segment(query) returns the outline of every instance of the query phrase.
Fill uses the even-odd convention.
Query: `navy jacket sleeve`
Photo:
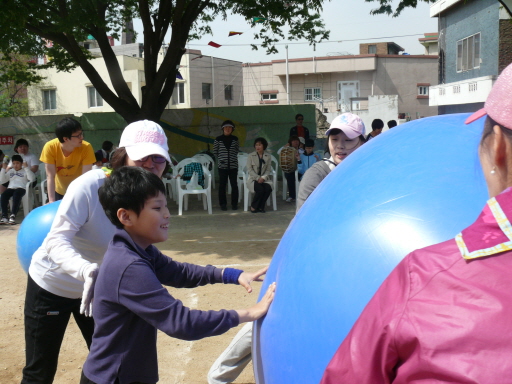
[[[208,311],[192,310],[184,306],[182,302],[174,298],[162,285],[150,264],[145,261],[141,260],[132,263],[126,268],[120,281],[118,295],[119,303],[153,326],[170,336],[186,340],[195,340],[210,336],[219,335],[239,324],[238,314],[232,310]],[[193,286],[205,283],[214,278],[214,271],[210,271],[210,268],[177,263],[169,259],[165,265],[161,265],[158,269],[158,276],[165,272],[166,280],[176,286]],[[191,278],[191,282],[186,282],[187,277]],[[177,277],[169,276],[176,273]]]

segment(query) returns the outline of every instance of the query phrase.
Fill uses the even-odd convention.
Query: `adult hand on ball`
[[[92,307],[94,295],[94,287],[97,275],[98,275],[99,267],[97,263],[92,263],[85,267],[83,273],[84,281],[84,287],[80,309],[80,313],[86,315],[84,316],[92,317]]]

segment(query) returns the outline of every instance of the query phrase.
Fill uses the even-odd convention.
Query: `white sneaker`
[[[9,219],[9,224],[16,224],[15,220],[15,216],[13,215],[11,215]]]
[[[291,202],[295,202],[295,199],[294,199],[290,197],[289,196],[286,200],[286,202],[291,203]]]
[[[8,221],[7,217],[2,217],[0,220],[0,224],[7,224],[8,222]]]

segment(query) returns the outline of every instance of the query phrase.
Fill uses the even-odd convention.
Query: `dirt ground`
[[[172,215],[168,241],[156,245],[162,252],[176,260],[203,265],[210,264],[220,267],[233,267],[251,271],[255,271],[268,264],[283,234],[295,213],[295,205],[285,203],[278,198],[278,211],[273,211],[268,206],[266,214],[252,214],[243,210],[222,212],[215,204],[217,194],[215,189],[212,195],[214,202],[213,215],[208,215],[196,198],[191,199],[189,210],[182,216],[177,216],[177,207],[173,201],[169,205]],[[1,225],[0,230],[0,370],[0,384],[19,383],[25,360],[24,349],[23,310],[26,281],[26,275],[19,264],[16,253],[16,238],[19,226]],[[158,336],[158,347],[160,383],[190,384],[206,383],[206,375],[211,365],[239,330],[241,325],[220,336],[190,342],[171,338],[160,332]],[[254,283],[254,293],[249,294],[240,286],[218,284],[192,289],[169,289],[172,295],[181,300],[189,307],[206,310],[231,309],[241,309],[251,306],[257,299],[261,283]],[[58,369],[54,383],[79,383],[82,365],[87,355],[87,348],[75,323],[71,319],[61,350]],[[255,383],[251,363],[234,383]],[[24,215],[20,212],[18,220]]]

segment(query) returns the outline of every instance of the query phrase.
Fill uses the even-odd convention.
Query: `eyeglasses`
[[[160,164],[164,163],[166,162],[166,158],[160,155],[149,155],[138,160],[136,161],[142,162],[146,162],[151,156],[153,163]]]
[[[84,138],[84,134],[82,131],[80,134],[76,135],[71,135],[71,137],[80,138]]]

